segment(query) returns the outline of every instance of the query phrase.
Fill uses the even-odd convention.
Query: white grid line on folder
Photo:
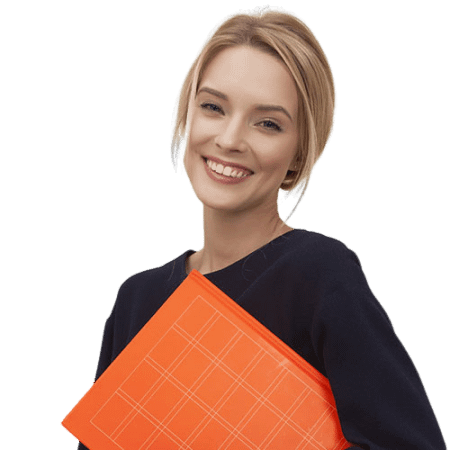
[[[245,436],[239,436],[239,431],[237,431],[237,427],[235,427],[226,420],[219,415],[215,410],[217,404],[224,403],[229,399],[241,384],[235,381],[222,396],[216,403],[215,407],[211,407],[206,404],[199,398],[194,395],[190,389],[186,389],[186,393],[185,394],[192,402],[196,404],[206,412],[207,416],[205,416],[205,419],[210,419],[218,417],[221,421],[220,423],[227,428],[230,433],[234,436],[238,437],[243,443],[247,445],[250,443]],[[169,381],[179,383],[177,379],[168,378]],[[192,438],[194,440],[200,434],[202,430],[200,430],[197,435]],[[247,442],[242,441],[243,437]],[[248,447],[251,448],[258,448],[256,447]],[[204,425],[207,426],[208,422]],[[168,416],[171,414],[169,412]],[[220,408],[220,404],[218,408]]]
[[[237,377],[237,381],[238,385],[236,386],[235,390],[240,386],[243,388],[256,398],[256,399],[260,404],[260,406],[265,403],[270,403],[267,398],[267,397],[264,396],[264,394],[257,397],[257,394],[255,394],[256,390],[254,390],[252,386],[247,384],[246,385],[245,387],[242,383],[242,381],[246,382],[240,376],[239,374],[234,373],[234,376]],[[265,349],[264,349],[252,339],[247,334],[243,333],[244,334],[250,339],[259,347],[261,351],[270,356]],[[219,311],[207,302],[206,301],[211,308],[215,309],[216,313],[228,321],[229,321],[226,317],[222,315],[220,311]],[[199,345],[201,346],[196,339],[191,337],[191,343],[195,341],[194,347],[196,347]],[[278,412],[282,414],[282,416],[286,417],[285,413],[284,413],[276,408],[276,406],[272,405],[272,408],[274,408],[278,410]],[[259,408],[257,408],[254,414],[249,418],[251,419],[256,412],[257,412]],[[229,368],[228,368],[225,364],[224,367],[231,371],[233,370]],[[220,409],[220,407],[218,408],[216,403],[214,407],[214,408]],[[198,404],[192,397],[191,400]],[[233,327],[235,326],[231,321],[230,323]],[[249,388],[253,389],[254,392],[251,392]],[[208,350],[203,347],[204,351],[208,351]],[[200,298],[204,301],[206,300],[202,298]],[[220,359],[219,362],[223,362]],[[217,413],[213,415],[218,415]],[[175,325],[177,325],[176,322]],[[201,377],[202,376],[198,377],[201,378]],[[276,381],[276,380],[277,379],[273,380]],[[223,417],[222,420],[224,420]]]
[[[131,405],[138,415],[139,413],[146,418],[151,424],[155,426],[158,431],[164,432],[167,437],[178,445],[184,450],[192,450],[190,446],[183,441],[171,430],[167,427],[164,423],[153,416],[144,408],[139,404],[135,405],[133,401],[127,394],[122,391],[116,393]],[[142,449],[145,444],[151,445],[153,442],[148,442],[156,432],[152,432],[148,437],[141,447]],[[153,441],[157,438],[157,434],[153,440]]]
[[[199,378],[201,378],[202,375],[201,374]],[[194,343],[194,345],[195,345],[195,344]],[[262,398],[262,397],[261,396],[261,398]],[[260,401],[261,401],[261,400],[260,399]],[[284,415],[284,414],[283,413],[283,415]]]
[[[172,327],[170,327],[146,355],[145,362],[159,372],[160,377],[148,390],[138,403],[121,388],[137,369],[138,365],[110,399],[116,394],[129,403],[135,413],[130,419],[131,413],[127,415],[111,434],[110,438],[120,447],[113,435],[118,432],[116,438],[126,429],[126,424],[123,428],[124,421],[130,423],[136,415],[141,414],[148,420],[151,415],[145,408],[143,400],[148,401],[150,391],[154,391],[152,396],[164,382],[169,382],[178,387],[183,386],[184,395],[166,416],[163,420],[158,423],[151,422],[159,432],[164,432],[171,439],[179,445],[173,438],[174,433],[168,427],[175,416],[173,412],[180,402],[184,405],[191,401],[207,413],[204,417],[183,443],[180,448],[188,450],[192,448],[188,442],[192,445],[214,418],[231,433],[219,449],[226,450],[235,438],[241,439],[243,445],[251,444],[256,445],[247,448],[264,449],[269,445],[280,431],[283,425],[288,425],[298,432],[297,426],[291,417],[308,395],[303,395],[300,403],[297,399],[287,411],[283,412],[270,402],[268,397],[281,382],[288,372],[304,384],[292,371],[280,371],[263,393],[256,397],[254,387],[248,384],[245,379],[252,370],[248,370],[250,361],[241,374],[237,374],[223,362],[223,358],[228,354],[243,335],[259,347],[260,351],[259,362],[266,355],[272,357],[261,345],[244,332],[236,332],[232,339],[222,349],[217,356],[212,353],[199,342],[221,317],[229,322],[231,326],[237,329],[234,324],[217,309],[201,296],[197,296],[180,316]],[[217,367],[229,375],[233,375],[235,379],[228,389],[222,395],[212,408],[203,402],[195,393]],[[232,425],[217,413],[239,387],[246,390],[249,394],[256,398],[255,403],[244,415],[236,426]],[[258,446],[250,441],[241,433],[244,429],[263,406],[264,406],[277,416],[278,420],[266,437]],[[193,349],[197,350],[209,359],[208,365],[192,384],[191,389],[184,386],[173,374],[186,357]],[[174,331],[187,342],[183,350],[171,363],[166,370],[150,357],[152,352],[170,331]],[[195,302],[201,300],[214,310],[210,317],[193,337],[178,324],[184,315]],[[326,418],[323,414],[315,423],[309,432],[301,430],[304,439],[312,444],[316,441],[312,435],[322,424]],[[146,440],[141,448],[148,448],[152,443],[148,441],[152,435],[157,434],[155,430]],[[305,384],[305,389],[321,397],[318,393]],[[234,385],[234,389],[227,397],[223,398]],[[108,400],[90,421],[92,421],[109,400]],[[240,438],[244,436],[246,443]],[[165,424],[168,417],[169,421]]]
[[[118,437],[124,429],[124,427],[132,421],[137,415],[132,412],[140,412],[140,410],[144,408],[139,404],[138,405],[140,409],[136,408],[134,405],[130,404],[134,408],[122,421],[110,435],[110,439],[118,445],[116,441],[116,437]],[[183,351],[172,362],[168,369],[161,373],[160,372],[161,376],[167,378],[166,374],[168,371],[178,361],[177,365],[173,367],[174,371],[183,361],[192,349],[194,346],[190,345],[189,341],[187,341],[187,345]],[[214,316],[212,316],[208,322],[203,325],[202,329],[206,328],[206,331],[213,326],[215,322],[219,316],[216,316],[214,321]],[[116,393],[120,390],[125,393],[122,388],[125,383],[136,370],[139,364],[121,385],[115,393]],[[185,404],[189,399],[183,403],[184,397],[189,397],[185,392],[185,396],[181,398],[179,402],[175,406],[175,407],[179,405],[179,403]],[[163,337],[171,330],[174,328],[170,327],[166,332]],[[144,359],[144,360],[149,358],[150,351]],[[155,348],[156,346],[161,340],[152,348]],[[113,394],[110,398],[111,398],[115,395]],[[144,394],[144,399],[146,397]],[[155,418],[156,422],[158,420]]]
[[[187,345],[182,353],[179,358],[178,358],[169,366],[167,370],[162,369],[164,370],[164,372],[160,374],[167,378],[167,374],[171,368],[173,368],[172,373],[184,359],[185,355],[185,353],[189,353],[195,346],[195,342],[191,341],[191,342],[188,341]],[[204,325],[197,335],[201,335],[206,333],[214,324],[217,320],[219,316],[213,315],[209,321]],[[176,409],[181,403],[181,406],[185,404],[190,398],[193,402],[194,400],[191,395],[188,394],[192,391],[184,386],[183,387],[185,390],[185,394],[173,408],[174,409]],[[116,429],[117,431],[117,428],[122,428],[123,422],[127,420],[128,424],[136,415],[135,413],[132,417],[129,416],[133,413],[131,411],[130,413],[122,422]],[[201,379],[204,374],[203,372],[197,379]],[[171,366],[176,362],[178,362],[178,364],[174,367]],[[117,433],[118,437],[123,429]],[[114,437],[114,431],[110,437]],[[137,405],[140,407],[138,408],[143,408],[142,405]],[[205,372],[208,370],[208,366],[204,371]],[[147,363],[149,358],[147,355]],[[153,360],[154,363],[158,363],[157,362]],[[135,409],[135,411],[140,411],[137,409]],[[170,414],[169,412],[168,417]],[[211,362],[214,363],[214,361]],[[211,319],[216,319],[214,320]],[[209,325],[208,327],[206,326]],[[236,335],[238,334],[237,332]],[[187,399],[185,398],[188,397]]]
[[[186,397],[189,397],[190,400],[201,408],[213,419],[216,414],[213,406],[212,408],[198,397],[197,397],[193,391],[185,386],[171,373],[167,373],[168,371],[160,372],[162,377],[173,383],[174,385],[181,386]],[[224,402],[230,397],[239,386],[239,380],[237,386],[235,381],[223,394],[216,403],[217,404],[225,397]],[[202,385],[205,380],[202,373],[193,384],[197,390]],[[247,367],[251,367],[252,363],[261,358],[263,354],[263,349],[247,364]],[[222,419],[224,423],[221,425],[227,425],[228,431],[233,432],[234,428],[230,423]],[[146,362],[152,364],[154,368],[161,369],[156,367],[157,362],[149,358],[146,358]],[[219,367],[220,359],[215,356],[215,361],[211,362],[216,364],[213,368]],[[178,405],[177,403],[163,420],[166,421],[168,416],[170,416],[172,412]],[[232,347],[224,353],[226,354],[232,348]],[[195,347],[195,342],[193,346]]]
[[[276,413],[280,412],[282,415],[280,422],[284,419],[288,424],[288,420],[293,416],[288,416],[277,408],[276,406],[271,404],[270,402],[264,394],[256,399],[260,404],[260,408],[263,403],[266,403],[272,407],[271,409],[275,410]],[[310,436],[310,432],[311,433],[323,423],[325,414],[325,412],[316,422],[311,429],[307,436]],[[256,345],[268,355],[271,356],[265,349],[260,346],[257,342],[244,332],[241,330],[243,334],[249,339],[253,341]],[[219,314],[228,321],[227,317],[223,316],[221,312],[202,297],[200,298],[205,302]],[[321,397],[320,394],[315,391],[308,386],[305,388],[312,392]],[[250,394],[254,395],[250,390],[245,387],[242,383],[238,381],[241,387],[247,390]],[[236,374],[238,376],[238,380],[243,378]],[[304,382],[297,377],[298,381]],[[289,372],[293,375],[295,375],[290,370]],[[230,324],[234,325],[230,320]],[[252,386],[247,384],[248,387],[249,385],[252,389]],[[328,412],[331,414],[332,410]],[[299,404],[296,409],[301,405]],[[266,391],[270,388],[270,385]],[[294,410],[292,413],[296,411]]]
[[[186,346],[182,352],[175,358],[167,369],[168,371],[178,360],[178,364],[183,360],[186,355],[185,351],[189,352],[192,346],[190,344],[189,340],[186,340]],[[219,316],[213,313],[208,321],[206,321],[202,328],[198,331],[201,333],[203,329],[213,324],[215,319],[216,321]],[[145,359],[158,345],[167,335],[174,327],[170,327],[163,335],[154,345],[144,358]],[[121,389],[122,387],[135,372],[139,366],[139,363],[124,381],[118,389]],[[103,405],[96,414],[91,418],[91,423],[95,425],[93,421],[98,413],[101,411],[104,405]],[[112,436],[116,431],[127,418],[127,415],[120,424],[116,428],[111,434]],[[179,321],[183,315],[187,312],[189,308],[187,308],[181,315],[178,319]],[[111,399],[115,393],[115,391],[105,403],[105,406]],[[197,299],[197,298],[192,301],[190,307]]]
[[[181,385],[184,392],[184,396],[178,402],[161,422],[163,424],[176,408],[180,407],[187,403],[190,399],[194,403],[195,403],[212,417],[211,413],[212,409],[205,404],[204,405],[200,404],[201,399],[196,399],[193,397],[192,390],[183,385],[180,381],[173,377],[173,374],[169,372],[167,376],[168,370],[163,371],[165,370],[158,365],[157,361],[151,359],[147,356],[146,361],[154,364],[156,369],[160,371],[160,375],[172,383],[175,384]],[[208,357],[212,364],[206,368],[204,372],[201,374],[193,385],[196,385],[198,381],[204,378],[205,374],[213,364],[213,369],[220,364]],[[232,433],[236,433],[233,426],[229,424],[231,429],[227,430]],[[221,353],[224,353],[222,357],[226,355],[230,351],[224,352],[228,346],[226,346]],[[177,366],[173,368],[175,370],[178,366],[184,359],[184,358],[179,361]],[[139,409],[135,409],[139,412],[140,408],[144,409],[142,405],[138,404]],[[190,349],[190,350],[196,346],[195,342]],[[163,425],[164,429],[168,429],[168,426]],[[188,436],[185,442],[188,442],[189,438]],[[191,345],[195,340],[194,338],[191,342]],[[233,338],[239,333],[238,331]],[[217,360],[219,358],[213,357]],[[233,342],[234,339],[230,341]],[[233,347],[231,345],[230,349]],[[250,365],[252,361],[248,364]],[[153,419],[157,420],[156,418]]]

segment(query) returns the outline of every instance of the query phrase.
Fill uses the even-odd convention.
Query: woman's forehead
[[[205,86],[225,94],[229,101],[243,101],[258,104],[282,104],[289,109],[291,113],[295,113],[297,109],[297,90],[293,78],[285,64],[273,56],[262,51],[248,46],[229,47],[217,54],[207,66],[203,74],[199,89]]]

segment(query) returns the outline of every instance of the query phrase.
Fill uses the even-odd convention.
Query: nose
[[[246,146],[246,140],[245,125],[243,119],[236,116],[223,121],[222,125],[218,131],[215,140],[216,145],[223,149],[228,150],[238,150],[243,151]]]

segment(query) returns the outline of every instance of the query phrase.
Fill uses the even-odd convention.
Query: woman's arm
[[[408,354],[396,335],[387,315],[370,290],[356,254],[347,248],[346,253],[333,270],[334,275],[326,284],[313,324],[312,337],[317,355],[322,360],[334,394],[343,432],[347,440],[363,448],[373,450],[415,449],[428,450],[442,450],[446,449],[441,432],[419,376]],[[407,314],[407,299],[405,299],[405,314]]]
[[[96,381],[111,363],[112,361],[113,346],[114,340],[114,325],[115,315],[113,310],[110,316],[107,320],[104,329],[102,342],[99,360],[98,362],[95,380]],[[79,441],[78,450],[90,450],[80,442]]]

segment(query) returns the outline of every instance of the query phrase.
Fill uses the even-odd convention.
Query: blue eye
[[[269,120],[266,120],[260,123],[267,125],[264,127],[266,128],[272,129],[276,131],[281,131],[281,127],[275,123]]]
[[[204,103],[200,105],[204,109],[209,110],[213,112],[222,112],[222,109],[218,106],[212,103]]]

